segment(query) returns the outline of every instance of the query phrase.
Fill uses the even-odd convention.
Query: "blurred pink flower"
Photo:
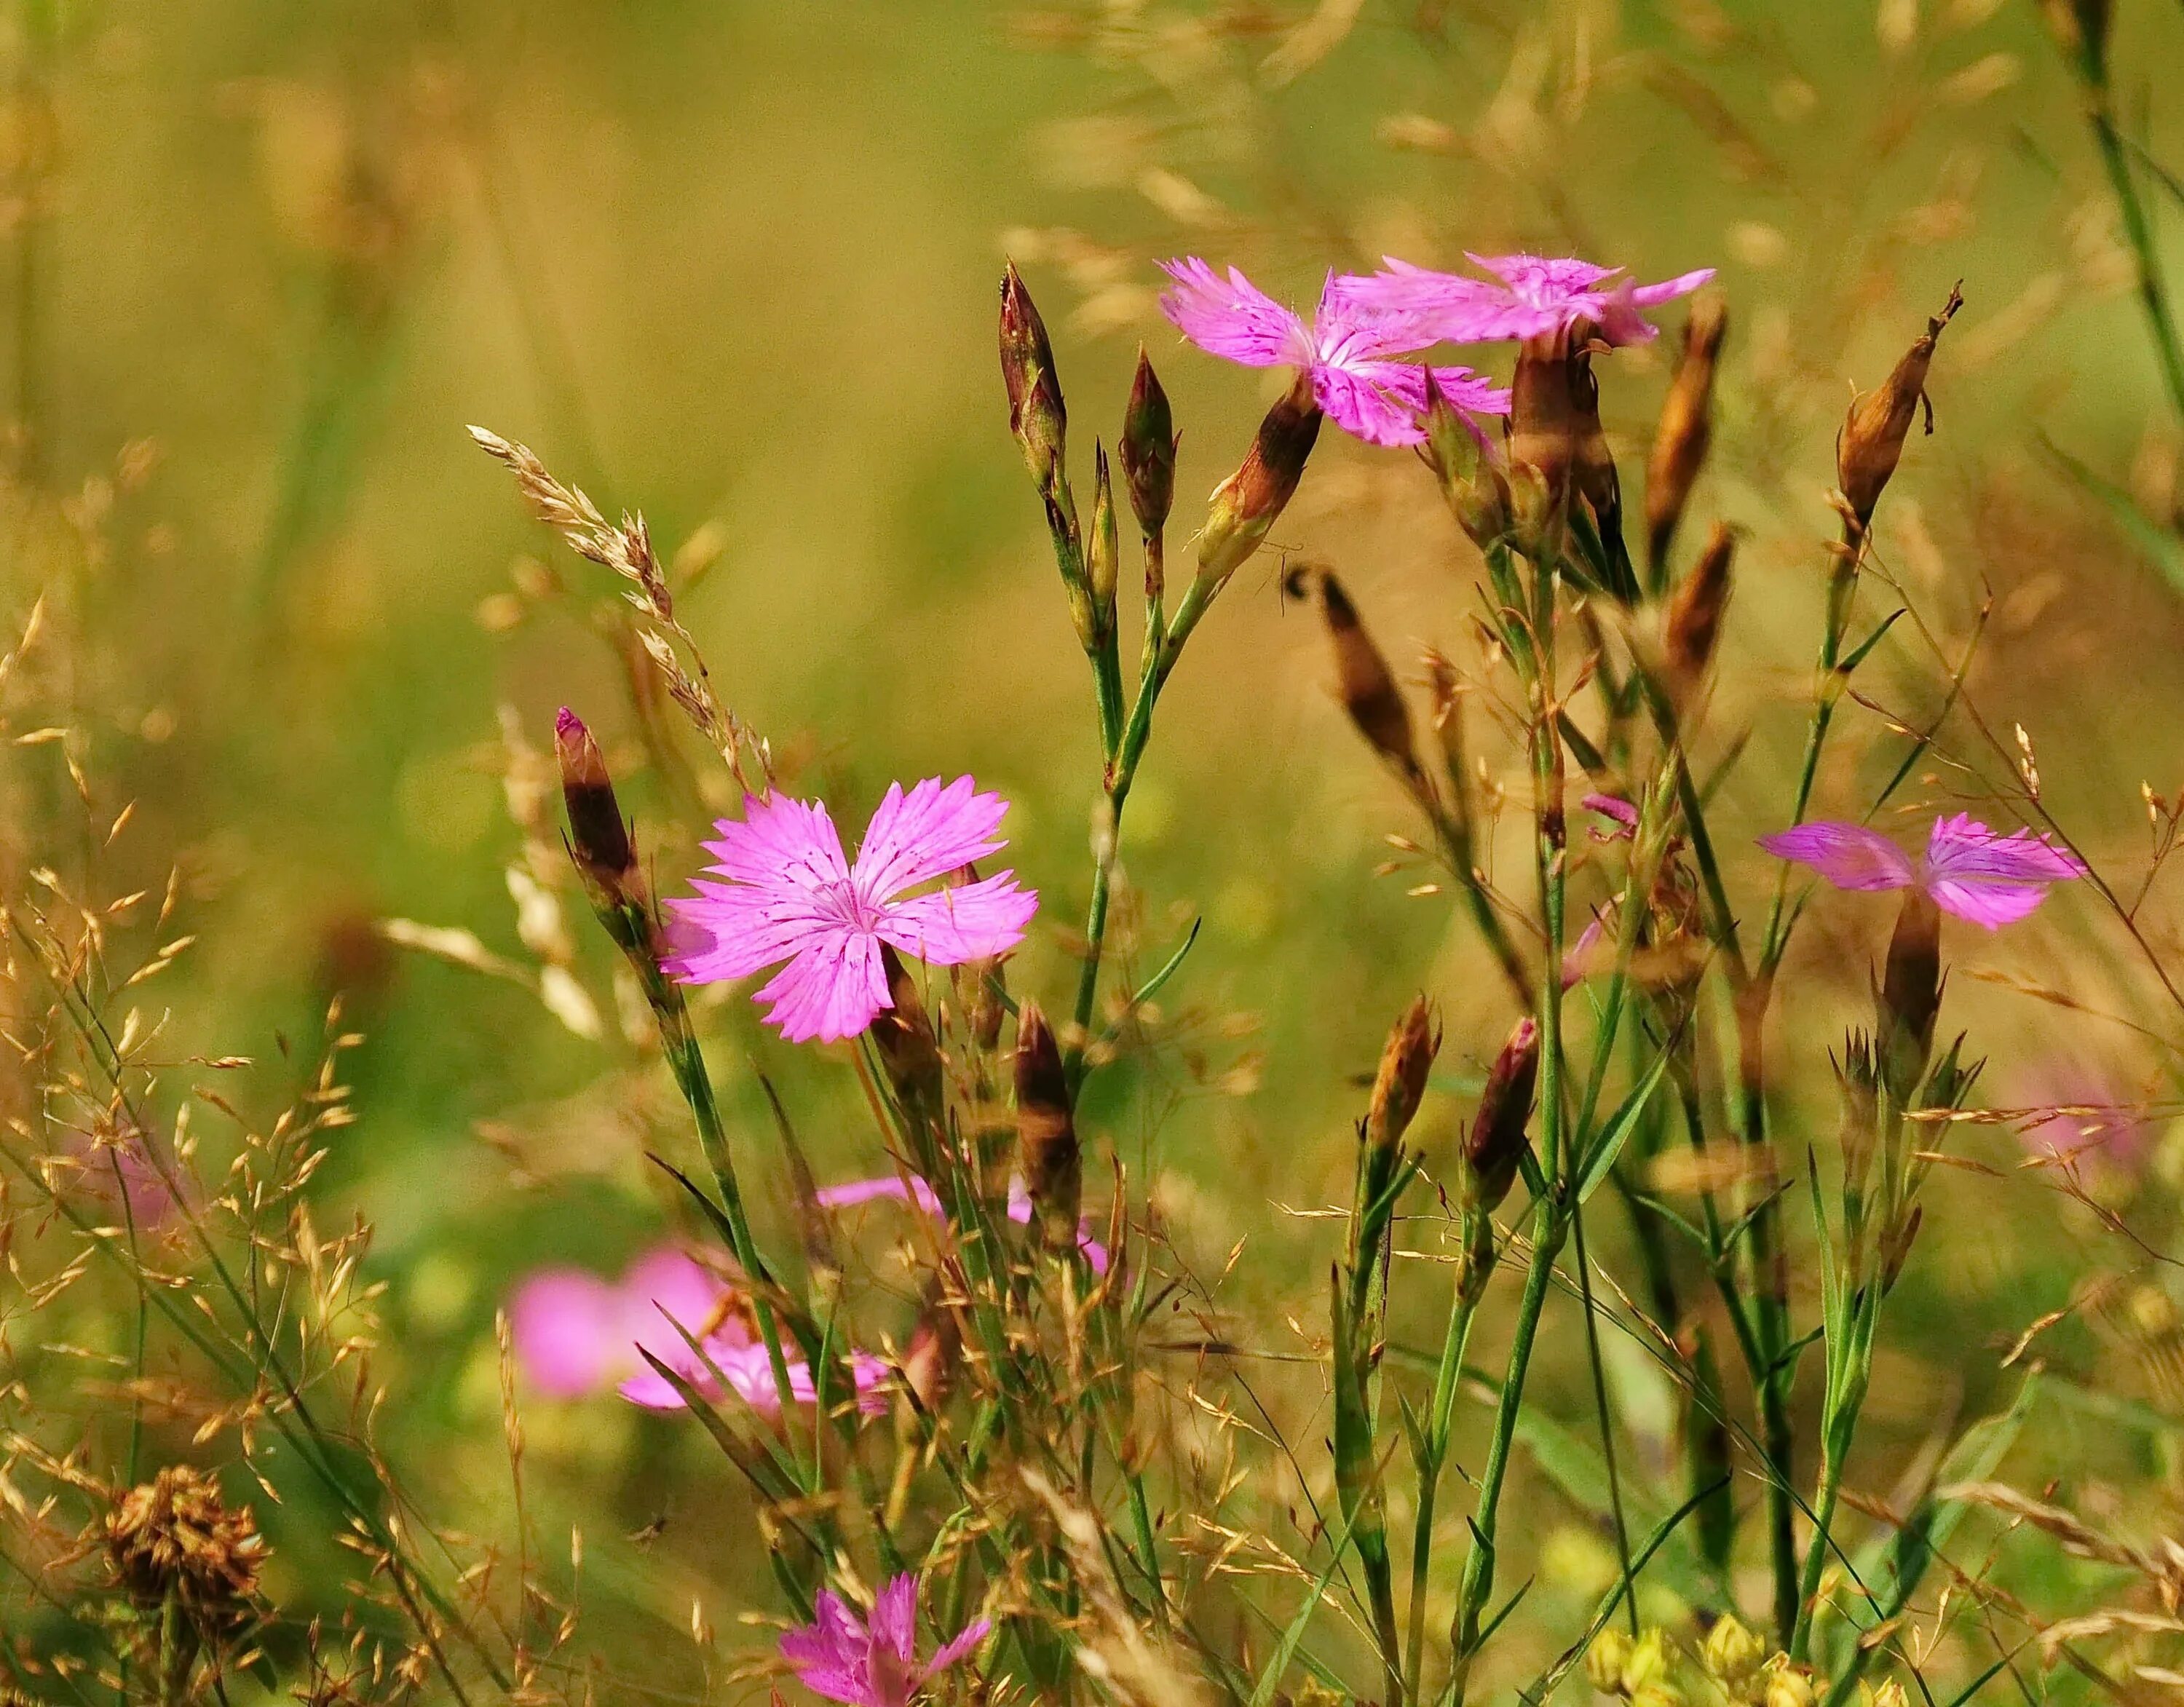
[[[167,1178],[174,1165],[159,1162],[149,1149],[154,1140],[141,1132],[135,1137],[98,1139],[77,1133],[64,1140],[67,1165],[75,1183],[85,1195],[123,1216],[141,1233],[157,1230],[176,1213],[180,1203]]]
[[[1849,822],[1816,820],[1759,839],[1759,845],[1782,858],[1811,867],[1837,888],[1858,892],[1922,887],[1942,909],[1992,930],[2025,917],[2041,904],[2050,884],[2086,876],[2087,869],[2076,855],[2047,836],[2023,829],[2004,836],[1962,814],[1936,820],[1925,854],[1916,861],[1880,832]]]
[[[785,1633],[780,1639],[780,1654],[806,1687],[824,1698],[855,1707],[905,1707],[930,1678],[967,1658],[993,1628],[990,1619],[977,1618],[922,1664],[916,1658],[918,1581],[911,1573],[894,1577],[877,1597],[867,1625],[832,1590],[822,1590],[816,1597],[815,1623]]]
[[[1431,340],[1460,342],[1561,340],[1583,329],[1614,346],[1650,341],[1658,331],[1640,311],[1694,292],[1713,276],[1713,269],[1701,269],[1654,285],[1636,285],[1621,277],[1623,271],[1574,259],[1521,254],[1492,257],[1468,254],[1474,264],[1494,275],[1492,281],[1425,269],[1391,258],[1377,275],[1342,281],[1341,297],[1353,309],[1412,316]]]
[[[1625,799],[1602,792],[1588,792],[1581,798],[1581,805],[1611,820],[1611,828],[1595,826],[1591,832],[1596,840],[1605,842],[1632,838],[1641,817],[1637,807]]]
[[[1565,993],[1596,973],[1608,970],[1615,963],[1602,915],[1596,912],[1591,915],[1577,937],[1566,948],[1562,962],[1561,985]]]
[[[612,1384],[625,1398],[650,1409],[679,1409],[684,1402],[672,1384],[644,1359],[649,1353],[710,1399],[723,1396],[707,1359],[744,1400],[764,1414],[779,1410],[779,1394],[767,1354],[739,1309],[736,1290],[678,1250],[660,1247],[637,1259],[618,1283],[571,1268],[537,1271],[520,1284],[510,1303],[510,1330],[518,1365],[532,1384],[554,1398],[576,1398]],[[886,1406],[879,1388],[890,1372],[883,1359],[854,1352],[851,1361],[861,1409],[873,1413]],[[792,1398],[801,1404],[814,1402],[816,1392],[808,1364],[794,1356],[786,1359]],[[684,1328],[703,1346],[702,1356],[682,1335]]]
[[[776,796],[751,801],[744,820],[716,822],[720,839],[703,844],[716,862],[706,869],[727,881],[695,881],[696,896],[667,901],[678,925],[665,967],[682,982],[701,983],[739,979],[777,965],[782,969],[755,997],[788,1041],[838,1041],[861,1034],[891,1002],[880,953],[883,942],[931,964],[951,965],[995,956],[1019,943],[1038,904],[1035,892],[1017,887],[1011,872],[913,897],[904,892],[992,854],[1005,845],[994,832],[1008,806],[965,776],[947,785],[929,778],[907,792],[893,784],[872,816],[854,865],[847,861],[825,806]]]
[[[917,1206],[927,1214],[939,1216],[944,1211],[938,1194],[924,1179],[912,1176],[907,1187],[900,1176],[889,1176],[819,1188],[814,1197],[822,1207],[844,1208],[882,1198],[910,1202],[913,1195]],[[1079,1221],[1078,1246],[1095,1276],[1106,1274],[1111,1258],[1105,1246],[1094,1236],[1089,1221]],[[1028,1226],[1033,1218],[1033,1206],[1028,1188],[1021,1178],[1011,1178],[1006,1208],[1011,1221]]]
[[[2158,1132],[2157,1123],[2135,1099],[2123,1074],[2109,1063],[2092,1063],[2081,1055],[2058,1056],[2022,1079],[2023,1107],[2034,1112],[2019,1128],[2020,1140],[2029,1152],[2067,1159],[2090,1159],[2109,1165],[2126,1176],[2137,1176],[2148,1159]]]
[[[1161,297],[1162,309],[1189,340],[1212,354],[1252,367],[1293,366],[1308,375],[1315,399],[1330,419],[1361,440],[1384,446],[1416,445],[1425,438],[1421,420],[1427,401],[1424,366],[1404,359],[1438,341],[1422,316],[1390,313],[1357,303],[1344,290],[1347,281],[1330,274],[1312,323],[1262,292],[1234,267],[1224,280],[1201,259],[1189,258],[1160,264],[1175,284]],[[1483,443],[1484,436],[1473,416],[1507,414],[1510,393],[1465,366],[1435,367],[1435,384]]]

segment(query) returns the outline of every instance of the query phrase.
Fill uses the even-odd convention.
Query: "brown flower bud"
[[[1941,313],[1930,320],[1926,331],[1914,342],[1880,389],[1855,398],[1838,436],[1838,483],[1860,536],[1868,528],[1875,506],[1896,469],[1913,422],[1923,405],[1926,434],[1933,431],[1932,409],[1925,386],[1939,336],[1962,305],[1961,287],[1953,287]]]
[[[1539,1062],[1539,1030],[1532,1016],[1519,1019],[1490,1071],[1463,1152],[1459,1193],[1467,1206],[1489,1211],[1499,1206],[1513,1187],[1528,1144],[1526,1128],[1530,1115]]]
[[[1009,263],[1001,282],[999,336],[1000,365],[1009,402],[1011,430],[1017,439],[1033,479],[1044,489],[1058,478],[1066,446],[1066,411],[1051,346],[1042,320],[1013,263]]]
[[[1679,363],[1663,403],[1647,468],[1645,504],[1650,564],[1656,584],[1664,581],[1669,548],[1709,448],[1712,429],[1713,394],[1718,358],[1729,324],[1725,303],[1718,293],[1708,292],[1695,300],[1685,325]]]
[[[555,719],[555,747],[569,826],[569,846],[571,858],[596,905],[619,905],[638,898],[640,877],[635,852],[600,750],[587,726],[568,708],[563,707]]]
[[[944,1064],[936,1034],[916,981],[894,948],[883,943],[880,953],[892,1005],[875,1016],[870,1032],[883,1069],[911,1126],[914,1140],[922,1143],[930,1137],[944,1110]],[[920,1155],[921,1169],[929,1170],[933,1159]]]
[[[1075,1248],[1081,1201],[1081,1152],[1074,1126],[1071,1095],[1056,1040],[1037,1004],[1027,998],[1018,1010],[1015,1070],[1019,1164],[1039,1223],[1041,1243],[1049,1250],[1067,1251]]]
[[[1415,756],[1410,713],[1383,654],[1362,626],[1353,604],[1332,570],[1321,570],[1309,577],[1316,581],[1318,599],[1333,651],[1336,671],[1335,690],[1345,710],[1359,732],[1380,756],[1407,778],[1417,781],[1422,775]],[[1298,591],[1297,580],[1310,572],[1300,571],[1291,577],[1291,591]]]
[[[1427,1078],[1441,1043],[1441,1028],[1434,1006],[1423,993],[1412,1003],[1391,1031],[1384,1048],[1371,1097],[1365,1131],[1366,1143],[1379,1148],[1396,1146],[1413,1119],[1423,1098]]]
[[[1209,594],[1217,591],[1257,548],[1295,492],[1319,431],[1323,415],[1303,376],[1264,416],[1252,448],[1238,470],[1216,489],[1198,546],[1197,581]]]
[[[1691,700],[1702,683],[1713,658],[1732,587],[1731,570],[1736,537],[1728,525],[1717,521],[1702,554],[1679,585],[1669,606],[1663,635],[1664,668],[1670,697],[1680,709]]]
[[[1886,1082],[1900,1106],[1908,1101],[1930,1054],[1942,991],[1939,907],[1922,886],[1907,889],[1887,952],[1876,1011],[1878,1050]]]
[[[1162,533],[1172,508],[1178,442],[1168,399],[1141,344],[1117,453],[1123,468],[1131,506],[1145,537],[1149,540]]]
[[[248,1624],[266,1549],[248,1507],[228,1508],[214,1480],[191,1465],[170,1465],[160,1470],[153,1481],[126,1491],[106,1518],[104,1539],[107,1559],[117,1583],[142,1607],[159,1607],[171,1595],[178,1601],[197,1636],[218,1642]]]

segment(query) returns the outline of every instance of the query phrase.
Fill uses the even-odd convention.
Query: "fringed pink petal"
[[[878,1013],[891,1005],[876,937],[842,926],[814,935],[753,998],[766,1010],[766,1017],[788,1042],[838,1042],[862,1033]]]
[[[894,1576],[877,1595],[868,1625],[873,1645],[889,1649],[900,1660],[908,1663],[914,1656],[918,1583],[916,1575],[905,1571]]]
[[[1161,309],[1188,339],[1210,353],[1250,366],[1307,365],[1312,359],[1314,348],[1311,331],[1300,315],[1259,291],[1238,270],[1231,267],[1225,280],[1203,260],[1194,257],[1160,263],[1174,283],[1160,297]]]
[[[960,1663],[972,1654],[987,1637],[994,1626],[991,1619],[980,1617],[967,1624],[959,1634],[939,1649],[921,1671],[921,1677],[929,1677]]]
[[[1008,805],[1002,795],[978,791],[973,779],[966,775],[944,786],[938,778],[922,781],[905,793],[899,784],[892,785],[869,822],[853,872],[856,892],[868,904],[879,905],[911,887],[938,878],[998,851],[1004,842],[995,832]]]
[[[1017,946],[1038,907],[1037,892],[1017,887],[1010,871],[977,882],[885,904],[882,911],[877,933],[896,948],[933,965],[950,965],[995,957]]]
[[[723,877],[768,888],[794,885],[806,887],[841,881],[849,873],[838,835],[823,803],[772,796],[750,801],[743,820],[724,820],[716,821],[717,839],[702,844],[716,861],[710,869]]]
[[[1821,820],[1798,826],[1781,832],[1758,838],[1758,845],[1781,858],[1811,867],[1837,888],[1856,891],[1892,890],[1908,887],[1915,880],[1912,860],[1891,839],[1865,826],[1846,822]]]

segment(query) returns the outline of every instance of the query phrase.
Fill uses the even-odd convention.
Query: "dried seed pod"
[[[1162,532],[1172,508],[1178,442],[1168,399],[1141,344],[1117,452],[1133,510],[1145,539],[1150,540]]]
[[[566,706],[558,713],[555,726],[555,748],[569,826],[569,848],[573,861],[596,906],[621,905],[638,898],[641,892],[638,859],[600,749],[586,725]]]
[[[1397,1144],[1412,1120],[1422,1099],[1429,1074],[1441,1043],[1441,1030],[1437,1013],[1429,998],[1421,993],[1398,1020],[1385,1042],[1373,1089],[1365,1129],[1366,1142],[1377,1148],[1392,1148]]]
[[[1932,409],[1925,387],[1938,337],[1962,305],[1961,287],[1953,287],[1941,313],[1930,320],[1926,331],[1913,343],[1880,389],[1855,398],[1838,436],[1838,484],[1860,537],[1869,525],[1874,509],[1896,469],[1913,422],[1923,406],[1926,433],[1933,431]]]
[[[1334,572],[1323,570],[1308,576],[1314,582],[1336,666],[1336,693],[1354,726],[1380,756],[1414,783],[1423,783],[1422,772],[1416,759],[1410,714],[1386,659],[1362,624],[1356,609]],[[1290,581],[1293,591],[1305,572],[1300,571]]]
[[[1663,403],[1647,468],[1645,504],[1650,565],[1656,585],[1664,581],[1669,547],[1711,442],[1713,387],[1719,354],[1729,325],[1725,301],[1711,291],[1695,299],[1685,328],[1680,360]]]
[[[1876,1009],[1876,1032],[1884,1080],[1900,1106],[1908,1100],[1930,1057],[1941,998],[1940,909],[1923,886],[1907,888],[1888,948]]]
[[[1000,365],[1009,402],[1011,430],[1018,441],[1032,477],[1044,490],[1058,480],[1066,448],[1066,410],[1050,342],[1040,316],[1013,263],[1006,264],[1000,288],[999,342]]]
[[[1713,658],[1732,587],[1731,572],[1736,543],[1735,532],[1725,523],[1717,522],[1702,555],[1679,585],[1669,607],[1663,632],[1664,669],[1670,697],[1680,710],[1691,700],[1703,682]]]
[[[248,1507],[228,1507],[214,1478],[188,1465],[163,1467],[152,1481],[123,1493],[104,1522],[107,1560],[117,1582],[142,1607],[159,1607],[174,1597],[200,1637],[217,1641],[237,1632],[248,1622],[266,1549]]]
[[[1256,549],[1295,492],[1323,419],[1307,379],[1302,376],[1263,418],[1252,448],[1240,468],[1213,492],[1207,520],[1199,537],[1196,580],[1210,598]]]
[[[1081,1155],[1067,1081],[1056,1037],[1035,1001],[1025,1000],[1018,1011],[1015,1071],[1019,1164],[1038,1220],[1042,1244],[1050,1250],[1067,1251],[1075,1248],[1081,1202]]]
[[[1528,1015],[1517,1022],[1490,1071],[1462,1154],[1458,1191],[1465,1207],[1490,1212],[1499,1205],[1513,1187],[1527,1144],[1526,1129],[1531,1110],[1539,1061],[1539,1027]]]

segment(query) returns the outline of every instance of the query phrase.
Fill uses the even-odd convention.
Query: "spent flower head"
[[[1005,842],[995,832],[1007,803],[964,776],[949,785],[931,778],[907,791],[894,784],[875,811],[855,860],[850,862],[824,805],[774,796],[753,799],[743,820],[718,820],[719,838],[703,844],[716,859],[707,870],[723,881],[695,880],[696,895],[666,902],[687,934],[685,948],[665,961],[669,973],[687,984],[735,980],[777,965],[782,970],[754,996],[788,1041],[835,1041],[859,1035],[893,1002],[883,964],[883,943],[933,965],[952,965],[998,955],[1018,944],[1037,906],[1036,892],[1021,888],[1007,870],[978,881],[913,895],[906,892],[1000,851]]]
[[[786,1632],[780,1639],[780,1654],[806,1688],[828,1699],[856,1707],[905,1707],[930,1678],[969,1657],[992,1629],[990,1619],[978,1617],[922,1662],[916,1659],[917,1577],[908,1571],[895,1577],[877,1596],[867,1622],[832,1590],[822,1590],[815,1599],[816,1622]]]
[[[2075,854],[2046,835],[2023,829],[2004,835],[1963,814],[1938,818],[1932,826],[1925,854],[1915,859],[1887,837],[1863,825],[1821,820],[1759,838],[1759,845],[1778,856],[1808,866],[1840,890],[1884,891],[1919,887],[1942,910],[1992,930],[2028,916],[2040,904],[2051,884],[2087,876],[2087,868]]]
[[[1175,283],[1161,297],[1162,311],[1191,342],[1212,353],[1252,367],[1294,366],[1306,376],[1319,409],[1355,437],[1386,447],[1423,443],[1428,390],[1424,364],[1408,359],[1438,340],[1422,315],[1389,312],[1357,301],[1347,287],[1355,281],[1330,275],[1311,322],[1261,291],[1234,267],[1223,278],[1202,259],[1190,258],[1161,264]],[[1506,414],[1509,392],[1463,366],[1434,367],[1434,385],[1479,436],[1474,416]]]

